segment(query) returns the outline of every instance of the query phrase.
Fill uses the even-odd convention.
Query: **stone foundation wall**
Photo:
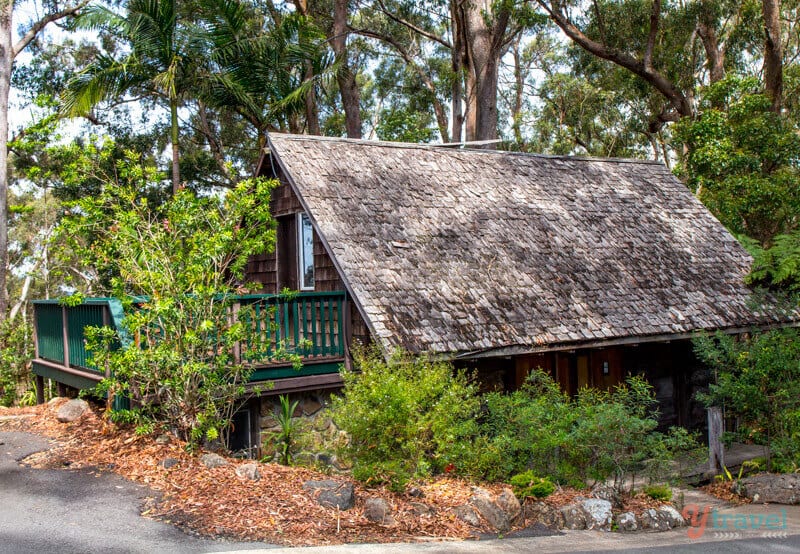
[[[325,468],[343,471],[349,469],[350,465],[336,456],[336,447],[347,440],[346,434],[333,423],[327,409],[330,405],[332,396],[337,393],[329,390],[312,391],[288,394],[290,403],[298,402],[292,417],[295,428],[294,438],[291,453],[294,461],[306,465],[317,464]],[[281,404],[278,396],[260,397],[259,423],[262,458],[278,461],[281,443],[281,428],[278,417],[281,412]]]

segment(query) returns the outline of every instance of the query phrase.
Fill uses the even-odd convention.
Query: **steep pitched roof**
[[[369,327],[384,347],[461,354],[502,348],[533,349],[547,345],[591,342],[737,327],[775,320],[755,313],[748,303],[750,292],[742,283],[752,260],[735,239],[662,164],[644,161],[540,156],[301,136],[271,135],[271,147],[336,262]]]

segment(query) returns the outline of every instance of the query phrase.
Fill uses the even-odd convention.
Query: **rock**
[[[587,515],[580,504],[571,504],[561,508],[560,512],[563,518],[564,528],[572,530],[581,530],[586,529],[587,521]]]
[[[59,422],[65,423],[72,422],[76,420],[89,410],[89,404],[85,401],[81,399],[72,399],[62,405],[58,410],[56,417]]]
[[[477,513],[473,507],[466,505],[453,508],[453,512],[456,517],[460,520],[466,523],[471,526],[476,527],[480,527],[480,520]]]
[[[412,513],[417,516],[425,516],[432,515],[436,512],[433,508],[426,504],[421,502],[410,502],[412,509]]]
[[[561,529],[564,525],[564,519],[562,513],[557,509],[544,502],[540,501],[526,504],[524,508],[524,516],[526,520],[531,521],[538,522],[546,526],[551,529]]]
[[[237,476],[251,480],[256,481],[260,479],[260,474],[258,464],[254,462],[242,464],[236,467],[235,472]]]
[[[342,510],[349,510],[354,506],[355,502],[354,486],[350,483],[341,483],[331,480],[324,480],[322,481],[308,481],[303,484],[304,490],[314,493],[319,504],[323,506],[333,508],[337,507]]]
[[[742,479],[737,488],[738,492],[754,502],[761,503],[794,504],[800,504],[800,474],[762,474]]]
[[[512,527],[521,523],[523,518],[522,509],[518,499],[510,489],[505,489],[497,497],[495,502],[505,513]]]
[[[607,500],[593,498],[584,500],[581,505],[587,516],[586,521],[586,528],[590,530],[601,530],[608,531],[610,530],[613,517],[612,508],[612,504]]]
[[[278,427],[278,422],[272,414],[260,417],[260,429],[274,429]]]
[[[657,511],[661,520],[667,522],[671,528],[681,527],[686,525],[686,521],[678,511],[673,506],[662,506]]]
[[[321,403],[314,398],[310,397],[302,401],[302,410],[305,415],[308,416],[312,415],[318,412],[323,407]]]
[[[614,487],[601,484],[597,484],[591,491],[591,497],[608,501],[612,504],[612,508],[621,510],[622,506],[621,496]]]
[[[394,523],[391,513],[391,506],[384,498],[368,498],[365,503],[364,514],[367,519],[372,522],[389,525]]]
[[[640,527],[643,529],[649,529],[657,531],[666,531],[672,528],[671,527],[668,518],[661,514],[655,509],[651,508],[646,510],[640,515],[639,520]]]
[[[207,468],[211,469],[228,465],[228,461],[221,456],[215,453],[207,453],[200,456],[200,462]]]
[[[51,406],[59,403],[63,400],[66,400],[66,398],[57,396],[50,399],[47,404]]]
[[[168,457],[164,459],[158,464],[162,467],[166,469],[169,469],[175,466],[179,463],[179,460],[175,458],[169,457]]]
[[[500,533],[505,533],[510,529],[511,523],[509,518],[493,499],[490,493],[484,489],[480,488],[476,488],[473,495],[470,499],[470,503],[485,520]]]
[[[616,516],[615,521],[620,531],[627,532],[631,532],[639,530],[639,525],[635,516],[634,512],[624,512]]]
[[[424,492],[420,488],[415,486],[411,486],[408,490],[408,495],[416,498],[420,498],[424,497]]]
[[[155,440],[156,443],[160,445],[165,445],[169,443],[171,439],[169,435],[165,434],[160,434]]]

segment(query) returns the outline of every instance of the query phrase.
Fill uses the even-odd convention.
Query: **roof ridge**
[[[425,144],[357,139],[341,137],[335,137],[281,133],[270,133],[270,137],[276,136],[284,139],[314,142],[339,142],[363,146],[392,148],[415,149],[430,151],[443,151],[489,155],[493,154],[506,156],[510,155],[533,158],[586,162],[628,163],[665,166],[661,161],[645,159],[609,157],[602,157],[559,155],[509,151],[472,148],[468,147],[462,148],[433,144]]]

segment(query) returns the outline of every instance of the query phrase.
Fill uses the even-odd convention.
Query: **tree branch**
[[[75,14],[89,3],[89,0],[83,0],[74,7],[67,8],[63,10],[49,14],[36,22],[32,26],[17,42],[14,46],[12,52],[12,59],[16,57],[38,35],[48,24]]]
[[[448,41],[413,24],[395,15],[388,10],[382,0],[378,0],[378,3],[383,13],[392,20],[401,25],[431,40],[440,44],[448,49],[452,49],[452,45]]]
[[[661,4],[661,0],[653,0],[650,18],[650,26],[647,44],[646,47],[643,58],[643,64],[646,70],[652,70],[652,58],[659,27]]]

